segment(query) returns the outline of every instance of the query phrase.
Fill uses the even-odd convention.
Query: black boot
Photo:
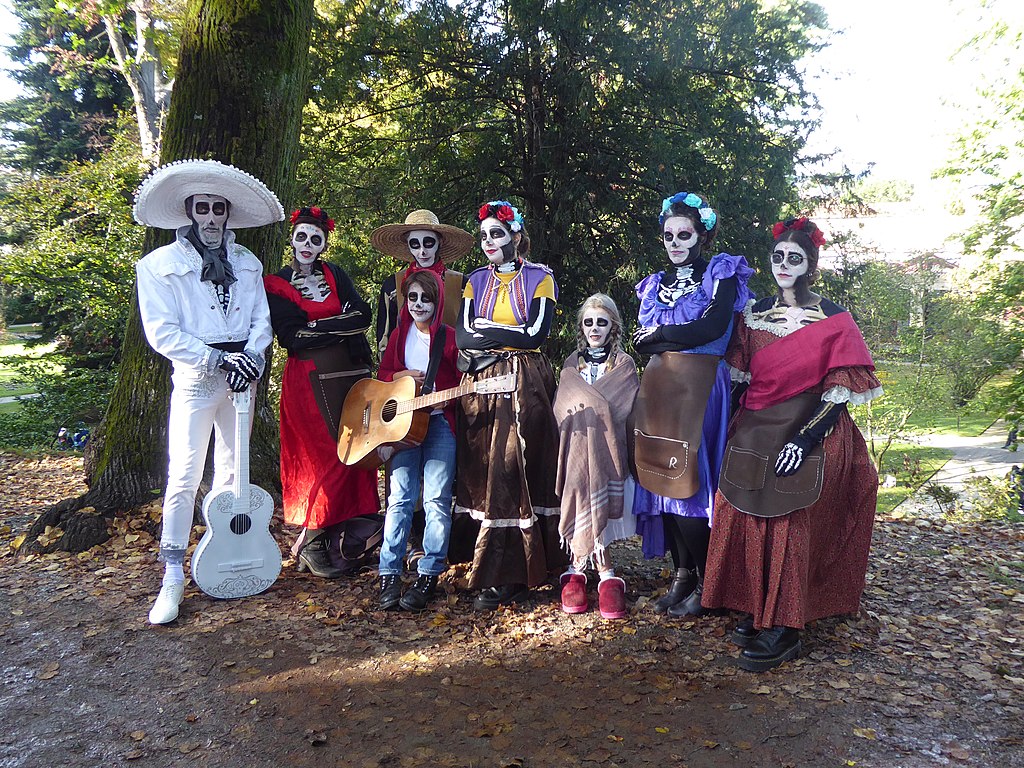
[[[736,645],[742,648],[746,648],[759,633],[759,630],[755,629],[753,620],[753,616],[748,614],[734,627],[730,635],[730,640]]]
[[[772,628],[763,630],[755,637],[741,653],[738,662],[740,667],[746,670],[756,672],[766,671],[774,668],[786,661],[797,657],[801,651],[800,631],[794,628],[779,626],[773,626]]]
[[[328,535],[320,534],[307,544],[298,555],[297,570],[301,572],[308,571],[317,577],[331,579],[340,578],[345,573],[332,564],[328,548]]]
[[[423,611],[434,595],[438,579],[438,575],[426,575],[420,574],[412,587],[401,597],[400,606],[403,610],[418,612]]]
[[[666,614],[671,617],[676,618],[691,616],[703,616],[707,611],[702,607],[701,602],[703,587],[703,577],[698,577],[696,585],[690,594],[686,596],[683,600],[668,608]]]
[[[696,581],[695,572],[685,568],[680,568],[676,571],[667,593],[653,602],[652,607],[655,612],[661,614],[666,613],[668,609],[682,601],[693,591]]]
[[[487,588],[481,591],[474,600],[474,609],[479,611],[490,610],[496,610],[499,606],[521,602],[527,599],[529,595],[528,587],[523,584],[511,584]]]
[[[400,576],[396,574],[388,574],[380,576],[381,590],[379,601],[379,605],[382,610],[392,610],[398,606],[402,597],[402,581]]]

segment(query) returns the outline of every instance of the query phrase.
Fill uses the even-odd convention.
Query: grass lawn
[[[879,475],[883,481],[888,474],[896,477],[896,485],[892,487],[879,486],[876,510],[879,514],[891,511],[913,493],[947,462],[953,455],[949,449],[926,446],[910,443],[894,443],[884,455]]]
[[[8,335],[0,345],[0,397],[5,397],[31,393],[35,391],[35,386],[25,381],[21,374],[8,363],[5,358],[30,357],[35,359],[52,351],[57,347],[55,342],[37,346],[27,346],[26,342],[13,340]],[[58,366],[53,364],[52,369],[57,370]]]

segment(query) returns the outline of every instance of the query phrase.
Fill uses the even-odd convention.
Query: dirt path
[[[822,621],[807,631],[804,657],[769,674],[753,675],[734,667],[727,615],[680,623],[654,615],[645,603],[664,583],[663,562],[644,562],[632,542],[616,551],[634,609],[625,622],[605,622],[593,613],[572,617],[559,611],[553,590],[542,590],[531,605],[490,615],[473,614],[468,593],[455,591],[450,571],[447,598],[421,617],[378,613],[373,575],[326,584],[287,570],[269,593],[240,602],[215,602],[188,588],[181,618],[169,627],[151,627],[144,621],[158,578],[150,523],[118,521],[111,542],[82,556],[52,555],[19,562],[7,550],[0,559],[0,768],[45,766],[421,766],[498,767],[685,766],[1024,766],[1024,528],[1007,524],[921,527],[906,517],[879,521],[862,614],[847,621]],[[39,462],[0,455],[0,531],[11,540],[45,503],[73,491],[76,462],[71,456]]]

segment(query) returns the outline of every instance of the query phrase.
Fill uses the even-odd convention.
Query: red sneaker
[[[598,585],[599,607],[601,616],[606,619],[621,619],[626,617],[628,613],[625,598],[625,581],[617,576],[602,580]],[[563,603],[565,594],[563,589]]]
[[[560,580],[562,587],[561,595],[562,611],[571,614],[577,614],[585,612],[589,609],[586,587],[586,576],[582,574],[570,573],[561,574]]]

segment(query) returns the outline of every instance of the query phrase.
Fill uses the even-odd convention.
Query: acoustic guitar
[[[338,457],[344,464],[370,470],[377,469],[382,463],[376,448],[389,445],[397,450],[418,445],[426,438],[430,415],[427,409],[467,394],[494,394],[514,392],[516,385],[516,374],[512,373],[477,381],[468,381],[457,387],[417,397],[418,385],[412,377],[403,377],[387,382],[371,379],[363,379],[354,384],[344,402],[340,419],[338,449]]]
[[[204,593],[217,598],[235,598],[255,595],[268,589],[278,578],[282,565],[281,551],[269,531],[274,501],[265,490],[249,483],[249,430],[251,390],[233,394],[233,401],[236,413],[234,487],[210,492],[204,500],[202,511],[207,528],[194,553],[191,565],[193,579]]]

